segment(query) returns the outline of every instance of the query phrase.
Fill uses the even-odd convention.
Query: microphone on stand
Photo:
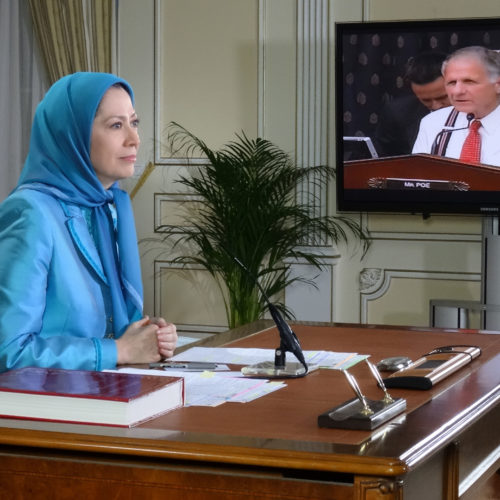
[[[269,310],[278,330],[280,337],[280,345],[275,351],[275,358],[274,363],[270,361],[263,362],[244,367],[242,370],[243,375],[252,377],[269,378],[296,378],[305,376],[309,369],[304,357],[303,352],[298,339],[296,335],[284,319],[278,309],[273,305],[264,291],[258,280],[240,260],[225,249],[228,254],[247,274],[254,282],[257,286],[266,302]],[[299,362],[286,362],[286,351],[293,353]]]
[[[468,113],[466,116],[468,122],[466,127],[452,128],[454,127],[443,127],[441,131],[437,134],[433,142],[431,149],[431,154],[436,154],[436,150],[438,145],[438,142],[443,134],[448,133],[452,133],[456,131],[468,129],[469,128],[472,121],[475,117],[476,116],[472,113]]]

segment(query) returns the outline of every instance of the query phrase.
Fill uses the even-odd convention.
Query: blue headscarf
[[[111,74],[104,73],[80,72],[63,77],[51,87],[37,108],[32,127],[29,152],[18,185],[45,192],[65,202],[87,207],[92,210],[97,235],[96,242],[110,290],[113,313],[113,322],[116,336],[120,336],[131,322],[142,315],[142,285],[137,241],[130,197],[114,183],[108,190],[103,187],[96,174],[90,160],[90,146],[92,126],[98,106],[107,90],[114,84],[119,83],[128,91],[133,104],[134,98],[132,89],[126,81]],[[115,203],[117,214],[117,239],[110,228],[109,203]],[[116,257],[116,246],[118,246],[119,264]]]

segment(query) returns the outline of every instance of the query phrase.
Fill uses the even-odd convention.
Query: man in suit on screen
[[[427,153],[459,159],[469,162],[500,166],[500,54],[496,51],[479,46],[461,48],[449,56],[443,64],[443,76],[451,107],[443,108],[422,119],[418,135],[412,153]],[[474,129],[478,131],[480,144],[477,159],[473,161],[465,158],[463,148],[466,139]]]

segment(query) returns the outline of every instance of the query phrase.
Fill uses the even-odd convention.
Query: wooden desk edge
[[[369,475],[396,477],[408,472],[408,468],[405,462],[393,458],[357,456],[349,455],[305,452],[275,449],[249,449],[245,447],[219,445],[134,438],[89,435],[83,434],[7,428],[0,428],[0,446],[22,447],[114,455],[134,457],[146,457],[154,459],[167,459],[202,463],[204,462],[213,463],[290,469],[359,474],[360,470]]]

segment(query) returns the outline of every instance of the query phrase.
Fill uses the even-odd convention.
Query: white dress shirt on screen
[[[482,125],[479,130],[481,137],[481,164],[500,166],[500,105],[495,110],[488,115],[480,119]],[[439,132],[443,130],[444,125],[453,107],[446,107],[433,112],[426,116],[421,121],[418,135],[413,148],[412,153],[430,153],[433,144]],[[464,129],[452,132],[446,151],[445,156],[451,158],[459,158],[463,143],[468,134],[468,129]],[[468,122],[467,117],[467,113],[460,112],[455,123],[453,128],[467,127]]]

